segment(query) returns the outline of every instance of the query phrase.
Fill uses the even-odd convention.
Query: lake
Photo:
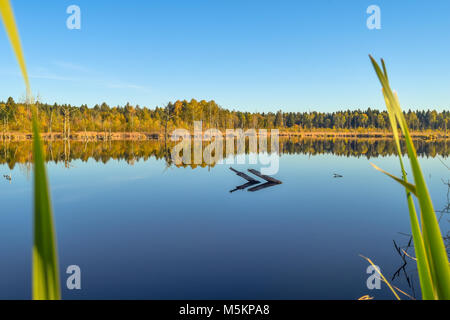
[[[400,177],[400,169],[393,142],[388,140],[281,139],[280,144],[279,172],[273,177],[284,183],[251,193],[246,189],[229,192],[246,181],[231,171],[228,165],[173,166],[168,160],[164,144],[158,141],[60,142],[46,143],[49,177],[55,216],[63,299],[354,299],[367,295],[380,299],[395,298],[384,283],[379,290],[369,290],[366,283],[368,263],[358,255],[369,257],[380,267],[382,272],[393,284],[411,295],[421,298],[415,262],[406,256],[406,267],[394,245],[404,248],[414,257],[414,247],[408,247],[410,228],[405,192],[398,184],[371,167],[370,162]],[[0,202],[2,206],[0,217],[0,299],[31,299],[32,199],[31,142],[12,142],[0,142]],[[448,205],[448,187],[444,182],[450,180],[449,163],[450,145],[448,141],[416,141],[416,147],[436,210],[444,210]],[[66,268],[77,264],[81,269],[81,290],[66,289]],[[441,227],[447,246],[450,227],[448,207],[441,220]],[[246,173],[249,168],[261,169],[258,165],[233,165],[235,169]],[[2,176],[11,174],[11,181]]]

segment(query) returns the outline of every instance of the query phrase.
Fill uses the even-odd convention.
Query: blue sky
[[[213,99],[223,107],[249,111],[266,111],[282,109],[288,111],[329,111],[371,107],[384,108],[379,85],[369,62],[368,54],[386,58],[393,86],[399,93],[403,108],[448,110],[450,103],[450,38],[450,1],[399,0],[395,1],[336,0],[294,1],[207,0],[203,1],[145,0],[112,1],[100,0],[43,1],[12,0],[22,40],[33,90],[46,102],[95,105],[104,101],[111,105],[130,103],[151,107],[179,99]],[[0,101],[10,96],[19,99],[26,91],[4,31],[0,30]],[[382,30],[369,30],[366,26],[367,6],[377,4],[381,9]],[[74,3],[81,8],[81,30],[66,29],[66,8]]]

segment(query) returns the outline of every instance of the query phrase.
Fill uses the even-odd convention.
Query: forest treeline
[[[198,101],[193,99],[189,101],[184,100],[169,103],[165,106],[152,109],[128,104],[124,106],[110,106],[105,103],[90,108],[86,105],[76,106],[68,105],[37,103],[39,120],[42,131],[50,133],[55,132],[63,133],[67,136],[72,132],[160,132],[164,129],[171,128],[192,128],[194,121],[203,121],[204,128],[212,127],[222,129],[242,128],[269,129],[277,128],[287,130],[344,129],[349,130],[366,129],[389,130],[390,126],[387,112],[369,109],[365,110],[351,110],[327,113],[314,111],[310,112],[270,112],[264,113],[235,111],[222,108],[214,101]],[[31,132],[31,112],[30,107],[22,103],[17,103],[11,97],[5,102],[0,102],[0,122],[3,132]],[[414,131],[435,130],[446,132],[450,116],[450,111],[439,112],[435,110],[415,111],[405,111],[405,116],[410,128]]]
[[[136,141],[107,141],[99,142],[48,141],[44,143],[46,162],[63,163],[68,168],[72,167],[71,162],[78,160],[86,162],[92,159],[98,162],[106,163],[113,160],[118,161],[125,161],[131,165],[139,161],[146,161],[150,158],[165,161],[167,166],[172,166],[170,154],[172,145],[166,145],[162,140]],[[348,157],[361,157],[372,158],[396,155],[397,151],[394,139],[346,139],[280,138],[280,154],[303,154],[307,155],[330,154]],[[32,142],[5,141],[0,143],[0,165],[7,164],[11,170],[18,164],[25,164],[30,165],[32,161]],[[447,159],[450,155],[450,140],[440,140],[433,141],[413,140],[419,157],[433,157],[440,156]],[[201,165],[184,165],[194,168],[199,166],[204,167],[209,166],[205,162]],[[405,142],[401,141],[402,153],[406,152]],[[249,154],[249,145],[247,141],[244,153]],[[225,149],[223,156],[225,159],[228,155]]]

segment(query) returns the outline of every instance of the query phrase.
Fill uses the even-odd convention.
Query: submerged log
[[[256,192],[261,190],[267,188],[279,185],[279,183],[265,182],[267,183],[261,184],[252,188],[248,189],[249,192]]]
[[[248,182],[242,185],[235,187],[235,189],[231,190],[230,193],[236,192],[236,191],[240,190],[244,190],[249,187],[259,183],[258,181],[250,181],[252,182]]]
[[[271,183],[276,184],[281,184],[283,183],[279,180],[273,178],[269,176],[261,174],[259,171],[253,169],[249,169],[248,171],[253,174]]]
[[[240,176],[241,177],[250,182],[254,182],[259,183],[259,181],[244,173],[234,169],[235,168],[230,167],[230,171],[231,170],[236,173],[236,175]]]

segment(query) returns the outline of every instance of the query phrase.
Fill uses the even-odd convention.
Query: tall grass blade
[[[33,258],[33,299],[38,300],[57,300],[61,299],[59,277],[58,263],[55,232],[53,220],[53,215],[48,184],[46,169],[44,163],[44,154],[35,112],[34,109],[33,124],[33,132],[34,136],[33,143],[34,169],[34,235]]]
[[[34,176],[34,243],[32,252],[33,266],[33,299],[38,300],[57,300],[61,298],[60,289],[58,263],[56,244],[56,238],[54,229],[53,216],[46,170],[44,162],[44,153],[37,120],[37,111],[35,106],[32,106],[33,140]],[[21,46],[19,34],[17,29],[13,12],[9,0],[0,0],[0,12],[9,38],[19,64],[26,85],[27,95],[27,103],[31,103],[31,91],[24,57]]]
[[[438,223],[430,196],[417,157],[416,151],[409,132],[397,95],[393,93],[390,87],[384,62],[382,61],[383,72],[376,61],[370,56],[373,65],[376,73],[381,83],[394,135],[398,149],[399,149],[397,126],[399,126],[405,139],[407,151],[410,162],[415,184],[417,197],[421,211],[421,228],[420,228],[412,199],[408,196],[408,203],[415,246],[423,297],[425,299],[450,299],[450,269],[447,255]],[[402,161],[403,181],[407,182]]]
[[[417,195],[416,191],[416,187],[408,182],[401,179],[385,171],[374,164],[371,164],[375,169],[385,174],[402,185],[404,186],[407,191],[412,193],[415,195]]]
[[[12,8],[10,4],[9,0],[0,0],[0,12],[5,28],[21,70],[22,75],[25,81],[27,93],[27,99],[31,98],[31,93],[29,80],[26,68],[26,66],[19,35],[14,16]]]
[[[419,278],[422,290],[422,298],[425,300],[437,299],[433,289],[431,273],[427,254],[425,248],[416,211],[414,202],[411,193],[407,189],[406,191],[407,201],[413,238],[415,246],[416,255],[422,258],[417,262]],[[399,137],[397,120],[388,99],[383,90],[383,95],[388,111],[388,115],[391,126],[401,168],[403,181],[408,182],[406,172],[404,166]],[[383,72],[387,82],[389,83],[386,67],[384,60],[382,59]]]

